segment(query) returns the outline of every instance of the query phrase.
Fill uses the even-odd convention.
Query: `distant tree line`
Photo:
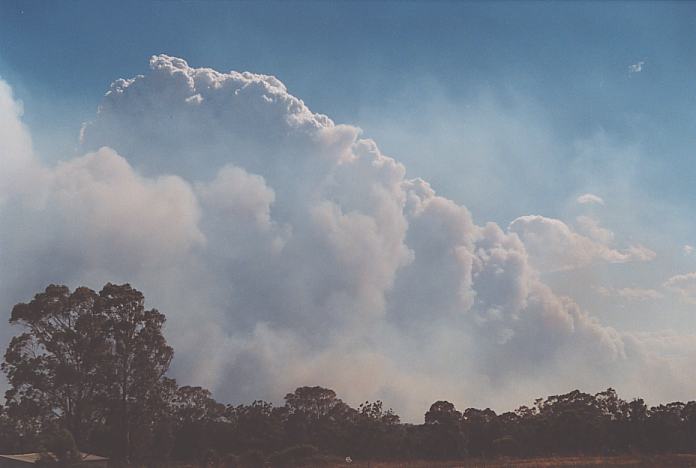
[[[678,452],[696,452],[696,402],[676,402],[648,408],[642,399],[622,400],[612,388],[594,395],[577,391],[536,400],[533,405],[497,415],[492,409],[469,408],[459,412],[451,402],[437,400],[424,415],[424,424],[402,423],[397,415],[380,401],[366,402],[353,409],[330,389],[320,387],[302,387],[286,395],[283,407],[259,400],[247,405],[226,405],[215,401],[209,391],[200,387],[180,386],[166,374],[174,353],[161,333],[166,317],[155,309],[145,310],[143,294],[128,285],[107,284],[99,293],[83,287],[71,292],[67,287],[51,285],[30,302],[15,305],[9,322],[23,328],[8,346],[2,366],[10,385],[0,410],[0,453],[16,453],[40,450],[56,454],[52,461],[68,464],[78,449],[103,455],[119,461],[154,466],[179,461],[209,466],[292,466],[320,456],[349,456],[353,459],[459,459],[467,457],[528,456]]]

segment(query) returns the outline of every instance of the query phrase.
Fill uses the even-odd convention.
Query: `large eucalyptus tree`
[[[131,435],[135,427],[142,431],[144,421],[156,421],[151,412],[164,408],[162,389],[173,354],[162,333],[165,317],[158,310],[145,308],[143,295],[128,284],[116,285],[109,283],[98,293],[83,286],[72,292],[65,286],[51,285],[27,303],[17,304],[12,311],[10,323],[22,327],[22,332],[11,340],[1,367],[7,376],[11,388],[6,393],[7,411],[18,424],[18,430],[27,435],[36,434],[53,427],[68,429],[80,445],[85,446],[95,431],[109,434],[117,443],[110,448],[112,455],[128,458],[132,453]]]

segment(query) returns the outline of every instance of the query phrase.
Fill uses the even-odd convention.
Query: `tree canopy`
[[[2,367],[11,386],[6,395],[7,414],[15,421],[19,434],[30,437],[56,424],[69,430],[79,444],[89,444],[99,437],[105,426],[109,427],[108,438],[118,440],[117,446],[109,449],[125,459],[131,455],[131,433],[134,428],[148,427],[156,417],[152,412],[159,409],[165,375],[174,353],[161,332],[166,317],[155,309],[145,310],[143,295],[128,284],[116,285],[108,283],[99,293],[84,287],[71,291],[65,286],[50,285],[29,302],[17,304],[12,310],[10,323],[21,327],[23,331],[10,341]]]
[[[28,302],[15,305],[9,322],[18,327],[18,333],[10,342],[1,366],[11,385],[0,408],[0,452],[43,451],[52,453],[45,460],[69,465],[79,448],[126,461],[166,464],[170,459],[210,466],[296,466],[311,458],[329,454],[343,458],[456,459],[467,457],[524,456],[680,452],[696,452],[696,401],[668,403],[650,407],[641,399],[622,400],[612,388],[592,395],[578,390],[535,400],[533,404],[498,414],[489,408],[459,410],[447,400],[435,401],[424,414],[422,424],[402,423],[398,415],[378,401],[365,401],[355,408],[340,399],[332,389],[305,385],[286,395],[282,406],[259,400],[246,404],[221,404],[205,387],[181,386],[166,375],[174,354],[163,333],[165,315],[145,306],[144,295],[129,285],[106,284],[99,293],[83,287],[71,291],[65,286],[51,285]]]

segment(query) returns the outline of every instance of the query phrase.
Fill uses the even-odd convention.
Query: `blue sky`
[[[408,177],[424,177],[438,193],[469,209],[479,226],[490,220],[506,229],[511,222],[534,235],[557,219],[579,235],[578,256],[570,258],[560,246],[553,259],[535,255],[535,238],[521,236],[541,277],[556,293],[569,296],[603,324],[628,332],[696,331],[696,287],[680,276],[696,271],[696,221],[692,213],[696,192],[696,4],[688,2],[123,2],[49,2],[0,0],[0,75],[24,107],[22,119],[30,131],[37,154],[47,164],[78,158],[84,153],[77,140],[82,123],[94,119],[96,109],[113,80],[149,73],[148,59],[156,53],[184,58],[191,67],[209,67],[222,72],[233,70],[275,75],[313,111],[362,129],[362,136],[374,139],[382,152],[404,163]],[[590,192],[603,202],[578,204],[578,196]],[[125,155],[138,171],[138,158]]]
[[[0,71],[26,106],[26,122],[34,129],[36,144],[43,153],[53,152],[58,140],[61,152],[71,149],[79,123],[89,119],[112,79],[144,72],[149,55],[161,53],[184,57],[194,66],[207,66],[220,70],[246,70],[279,76],[293,93],[303,98],[312,109],[329,115],[338,122],[357,124],[378,141],[385,152],[407,162],[412,174],[426,176],[438,189],[456,198],[470,196],[457,188],[457,169],[439,162],[436,154],[414,154],[414,139],[428,140],[432,134],[394,135],[383,124],[406,116],[413,127],[437,126],[435,104],[446,102],[452,119],[485,92],[502,111],[514,112],[519,120],[536,119],[561,143],[587,138],[602,130],[619,143],[639,144],[651,169],[637,174],[648,195],[683,204],[685,192],[693,194],[696,170],[690,160],[695,138],[694,92],[696,7],[688,2],[667,3],[533,2],[472,3],[278,2],[118,2],[1,2],[0,9]],[[558,206],[544,201],[545,193],[517,209],[543,209],[558,215]],[[441,152],[457,153],[457,135],[444,134],[436,142]],[[502,220],[506,217],[479,211],[475,203],[470,208],[479,214]],[[644,62],[641,73],[629,73],[629,65]],[[562,161],[572,155],[555,154],[552,159]],[[563,187],[540,187],[546,193]]]
[[[696,137],[696,6],[688,2],[499,2],[205,2],[60,2],[0,1],[0,74],[13,86],[15,94],[25,104],[25,120],[34,133],[35,144],[44,158],[59,159],[74,149],[80,123],[90,119],[107,87],[117,77],[129,77],[147,70],[147,57],[160,52],[184,58],[192,65],[276,75],[314,111],[327,114],[337,122],[355,124],[376,140],[384,152],[406,163],[410,175],[427,178],[438,191],[466,204],[478,217],[508,223],[523,211],[561,217],[567,199],[588,185],[587,179],[601,179],[622,169],[608,168],[606,158],[598,154],[583,176],[536,177],[528,172],[524,190],[507,192],[511,185],[502,172],[477,174],[475,159],[490,158],[489,152],[505,152],[504,161],[516,173],[519,165],[553,167],[556,172],[572,172],[573,144],[602,135],[616,148],[632,148],[639,153],[632,169],[624,174],[640,195],[673,209],[688,210],[696,194],[696,165],[692,163]],[[487,149],[481,155],[466,149],[472,142],[461,134],[460,124],[481,119],[482,107],[517,124],[528,124],[531,141],[518,141],[522,128],[495,136],[504,148]],[[463,174],[479,180],[495,178],[500,188],[483,190]],[[681,226],[687,236],[696,236],[696,226]],[[641,73],[629,73],[629,66],[642,62]],[[499,121],[485,125],[493,132]]]

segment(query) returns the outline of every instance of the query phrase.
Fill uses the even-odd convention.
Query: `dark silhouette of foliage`
[[[424,416],[424,424],[402,423],[397,415],[380,401],[362,403],[355,409],[344,402],[329,388],[304,386],[286,395],[283,407],[259,400],[238,406],[220,404],[206,388],[179,385],[165,374],[174,355],[162,332],[166,317],[156,310],[145,310],[143,294],[129,286],[108,284],[98,293],[83,287],[71,292],[66,286],[50,286],[28,303],[14,306],[9,322],[22,328],[10,342],[2,366],[10,385],[4,405],[0,405],[0,453],[44,451],[44,464],[71,466],[79,449],[149,466],[168,466],[180,461],[205,467],[299,466],[318,461],[322,455],[359,460],[380,459],[455,459],[469,457],[595,455],[636,453],[696,453],[696,401],[667,403],[648,407],[642,399],[622,400],[612,388],[593,395],[576,390],[535,400],[533,404],[498,414],[490,409],[467,408],[461,413],[452,402],[441,400],[432,404]]]
[[[320,453],[317,447],[310,445],[298,445],[286,448],[270,456],[269,459],[271,466],[279,468],[302,466],[308,462],[313,457]]]
[[[265,465],[265,456],[263,452],[259,450],[253,449],[247,451],[240,456],[238,461],[240,468],[263,468]]]
[[[127,459],[133,455],[143,456],[159,413],[164,410],[163,388],[165,375],[174,352],[162,335],[164,315],[155,310],[145,310],[143,294],[127,285],[107,284],[98,294],[87,288],[79,288],[71,293],[67,287],[51,285],[42,293],[37,294],[31,302],[18,304],[13,308],[10,323],[24,327],[24,331],[10,341],[2,367],[11,386],[6,395],[7,412],[20,436],[29,439],[54,426],[68,429],[82,447],[101,439],[103,450],[116,457]],[[137,433],[138,446],[130,443],[132,433]]]
[[[106,413],[105,393],[109,383],[103,370],[108,352],[106,317],[100,311],[100,298],[95,292],[86,288],[79,288],[71,293],[67,287],[50,285],[43,293],[37,294],[31,302],[18,304],[12,310],[10,323],[22,326],[25,331],[12,339],[7,349],[2,367],[11,386],[6,395],[7,412],[16,422],[16,428],[20,434],[27,436],[39,433],[47,426],[58,422],[73,433],[78,442],[84,442],[88,434]]]
[[[73,466],[81,460],[81,456],[74,438],[72,434],[66,429],[55,429],[42,434],[42,450],[39,465],[65,468]]]
[[[392,409],[384,410],[382,401],[366,402],[360,405],[354,420],[346,452],[351,453],[354,457],[363,458],[378,457],[383,458],[398,457],[401,453],[401,446],[404,436],[404,429],[400,422],[399,416],[394,413]]]
[[[286,433],[294,445],[313,444],[326,451],[337,452],[348,449],[346,441],[350,425],[355,418],[356,412],[337,397],[334,390],[318,387],[301,387],[285,396],[286,422]]]
[[[489,456],[496,452],[494,445],[495,440],[500,440],[501,435],[500,430],[500,425],[495,412],[488,408],[481,410],[473,408],[468,408],[463,413],[461,421],[463,432],[467,440],[467,447],[469,455],[478,457],[483,456]]]
[[[119,438],[121,442],[118,455],[122,458],[128,459],[133,456],[132,437],[134,430],[138,429],[138,440],[151,435],[154,405],[161,403],[160,386],[173,357],[173,349],[168,346],[162,332],[165,319],[164,315],[154,309],[146,310],[144,306],[144,296],[129,285],[116,285],[108,283],[99,294],[101,310],[106,320],[107,342],[111,351],[103,362],[108,368],[110,393],[109,398],[114,405],[114,413],[118,415],[117,419]]]
[[[437,401],[431,405],[430,409],[426,412],[424,417],[425,421],[424,434],[425,439],[423,445],[424,455],[429,458],[434,458],[455,459],[463,457],[466,453],[466,446],[461,422],[462,414],[457,410],[453,404],[447,401]]]

